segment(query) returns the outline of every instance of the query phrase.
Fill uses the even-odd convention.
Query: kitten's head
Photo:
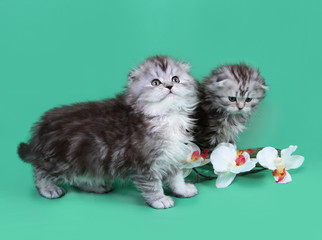
[[[143,112],[148,115],[162,115],[174,110],[177,111],[192,111],[197,103],[196,82],[188,72],[190,68],[189,64],[173,60],[172,58],[165,56],[156,56],[147,59],[135,69],[130,72],[128,77],[127,92],[126,91],[127,102],[139,111]]]
[[[212,72],[209,76],[205,78],[202,85],[205,93],[206,101],[211,102],[215,107],[232,114],[247,114],[251,112],[251,110],[255,109],[260,102],[265,96],[265,92],[268,88],[265,83],[264,79],[260,75],[259,70],[246,65],[242,63],[242,64],[220,66]]]

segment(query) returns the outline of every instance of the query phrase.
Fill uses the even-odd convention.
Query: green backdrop
[[[316,239],[321,238],[321,152],[321,86],[322,1],[270,1],[232,0],[210,1],[166,0],[162,1],[142,0],[132,1],[74,0],[0,0],[0,102],[1,106],[0,129],[0,239],[165,239],[169,238],[196,239]],[[270,89],[247,129],[240,137],[239,147],[273,146],[279,148],[287,148],[291,143],[299,146],[297,153],[305,156],[306,160],[300,169],[290,171],[294,181],[285,185],[275,183],[270,171],[248,176],[238,177],[227,189],[215,189],[215,181],[196,184],[200,193],[197,197],[189,199],[176,199],[176,207],[168,210],[155,210],[147,207],[139,193],[131,185],[119,186],[112,193],[105,195],[88,194],[70,188],[66,197],[56,200],[48,200],[39,196],[34,186],[31,166],[21,162],[16,153],[17,143],[28,140],[30,127],[46,110],[59,105],[111,97],[122,91],[127,79],[127,73],[147,57],[158,54],[168,55],[191,63],[193,75],[199,80],[219,64],[232,63],[243,61],[260,68]]]

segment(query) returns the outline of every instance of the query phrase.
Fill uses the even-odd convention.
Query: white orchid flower
[[[183,174],[184,177],[186,177],[191,173],[192,169],[193,168],[197,167],[202,166],[210,162],[210,160],[209,158],[207,159],[208,150],[204,150],[203,153],[200,153],[200,149],[199,148],[196,144],[190,143],[189,142],[190,151],[188,155],[186,160],[182,166]]]
[[[288,148],[281,150],[281,157],[278,156],[278,152],[275,148],[271,147],[266,147],[257,153],[257,158],[258,162],[264,167],[273,170],[273,175],[277,183],[287,183],[292,181],[291,175],[289,174],[287,170],[297,168],[301,166],[304,160],[304,157],[299,155],[291,155],[297,148],[297,146],[290,145]]]
[[[210,156],[210,160],[214,168],[214,172],[218,175],[216,182],[216,188],[224,188],[230,185],[238,173],[245,172],[252,170],[256,165],[257,161],[250,158],[250,154],[253,152],[250,149],[245,151],[241,150],[237,150],[235,146],[229,143],[220,143],[214,150]]]

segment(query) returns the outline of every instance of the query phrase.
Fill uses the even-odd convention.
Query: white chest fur
[[[161,155],[157,158],[153,167],[160,172],[161,171],[170,171],[169,167],[173,167],[173,165],[179,166],[182,162],[186,160],[187,156],[189,153],[189,149],[185,143],[186,143],[192,140],[192,136],[186,131],[192,128],[192,120],[186,115],[178,113],[172,113],[167,115],[154,118],[152,123],[153,127],[153,132],[159,136],[160,136],[160,151]]]

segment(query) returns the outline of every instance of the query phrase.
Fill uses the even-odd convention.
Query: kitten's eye
[[[151,85],[154,86],[159,86],[161,84],[160,80],[156,79],[154,79],[153,81],[152,79]]]
[[[246,98],[246,100],[244,101],[248,102],[252,101],[252,98]]]
[[[172,77],[172,82],[179,83],[180,83],[180,81],[178,77],[177,76],[173,76],[175,77]]]
[[[236,97],[228,97],[229,101],[234,102],[236,102],[237,98],[236,100]]]

